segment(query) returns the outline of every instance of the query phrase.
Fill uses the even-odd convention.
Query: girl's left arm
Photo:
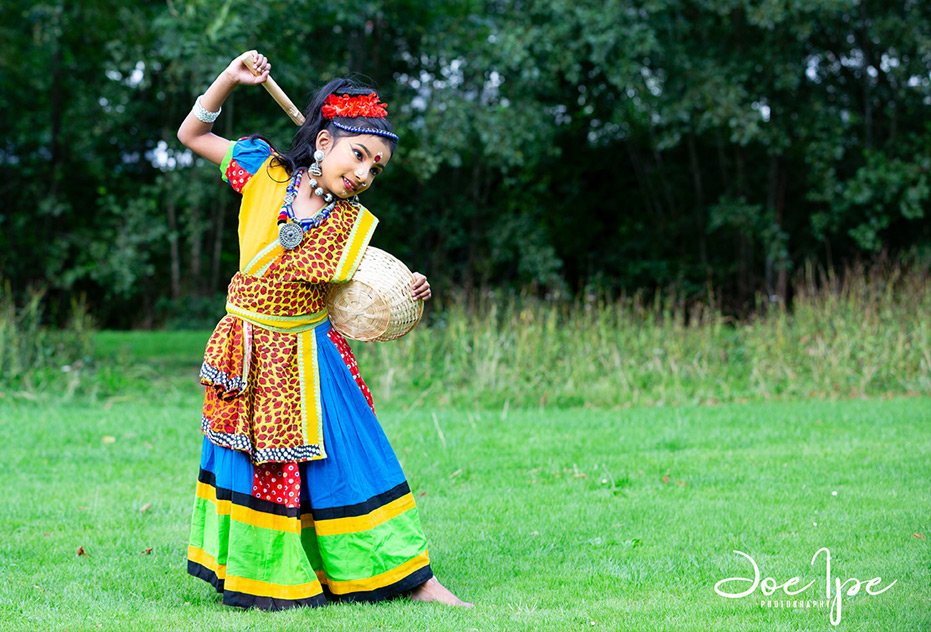
[[[426,277],[418,272],[413,273],[414,280],[412,284],[412,291],[414,299],[429,300],[432,295],[429,284]]]

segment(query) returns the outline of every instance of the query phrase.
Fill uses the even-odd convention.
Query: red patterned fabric
[[[298,465],[293,463],[267,463],[254,466],[253,485],[253,497],[284,505],[288,507],[300,507],[300,477]]]
[[[212,387],[218,399],[229,401],[238,397],[247,389],[243,378],[248,374],[243,371],[245,350],[242,322],[226,317],[218,324],[207,345],[206,356],[210,358],[210,363],[203,366],[201,372],[201,384]]]
[[[248,182],[252,175],[240,165],[236,160],[231,160],[226,170],[225,174],[228,181],[231,186],[236,192],[241,193],[243,188]]]
[[[208,428],[211,432],[250,437],[256,451],[296,447],[303,444],[300,385],[298,379],[298,357],[295,352],[295,335],[287,333],[256,329],[253,334],[254,353],[246,387],[247,397],[239,397],[228,401],[221,398],[222,393],[216,387],[205,389],[204,416],[208,421]],[[227,314],[222,323],[228,319],[239,340],[242,336],[242,321]]]
[[[298,248],[286,252],[270,266],[266,276],[274,277],[286,282],[295,281],[306,281],[312,283],[327,283],[332,280],[336,272],[339,259],[346,245],[360,211],[345,201],[339,201],[336,205],[325,223],[313,232],[313,238],[304,240]]]
[[[223,174],[223,180],[228,182],[236,192],[242,193],[246,185],[259,170],[268,157],[275,152],[267,142],[258,138],[244,137],[230,144],[227,154],[220,165],[220,169]]]
[[[342,335],[333,328],[328,333],[329,338],[332,340],[339,350],[342,357],[367,401],[374,414],[374,409],[373,400],[369,389],[362,378],[356,361],[352,352],[348,344]]]
[[[248,276],[238,271],[233,277],[228,287],[228,302],[239,308],[275,316],[293,317],[318,312],[325,308],[326,288],[322,283],[308,283],[297,280],[293,281],[282,281],[277,278]]]

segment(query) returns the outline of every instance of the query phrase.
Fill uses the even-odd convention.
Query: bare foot
[[[436,602],[444,604],[470,608],[474,605],[461,600],[439,583],[435,577],[433,577],[411,591],[410,598],[415,601],[430,602]]]

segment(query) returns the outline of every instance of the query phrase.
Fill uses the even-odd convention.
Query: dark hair
[[[337,141],[340,137],[359,135],[338,128],[332,123],[337,122],[343,125],[360,128],[373,128],[394,133],[393,127],[387,118],[354,117],[337,117],[333,119],[324,119],[321,111],[327,97],[332,94],[353,96],[368,95],[375,92],[372,88],[366,87],[346,78],[337,78],[329,82],[318,91],[304,113],[305,121],[294,136],[289,151],[277,154],[271,163],[282,166],[290,177],[299,169],[309,167],[313,162],[313,154],[316,148],[316,139],[320,131],[327,130]],[[394,138],[383,137],[393,154],[398,143]]]

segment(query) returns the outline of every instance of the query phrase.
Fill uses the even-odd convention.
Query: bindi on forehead
[[[377,151],[377,146],[374,146],[370,149],[368,145],[362,142],[351,143],[352,147],[362,150],[369,159],[376,163],[385,163],[390,159],[391,153],[387,148],[384,148],[384,143],[380,142],[380,139],[375,138],[374,141],[383,147],[382,151]]]

